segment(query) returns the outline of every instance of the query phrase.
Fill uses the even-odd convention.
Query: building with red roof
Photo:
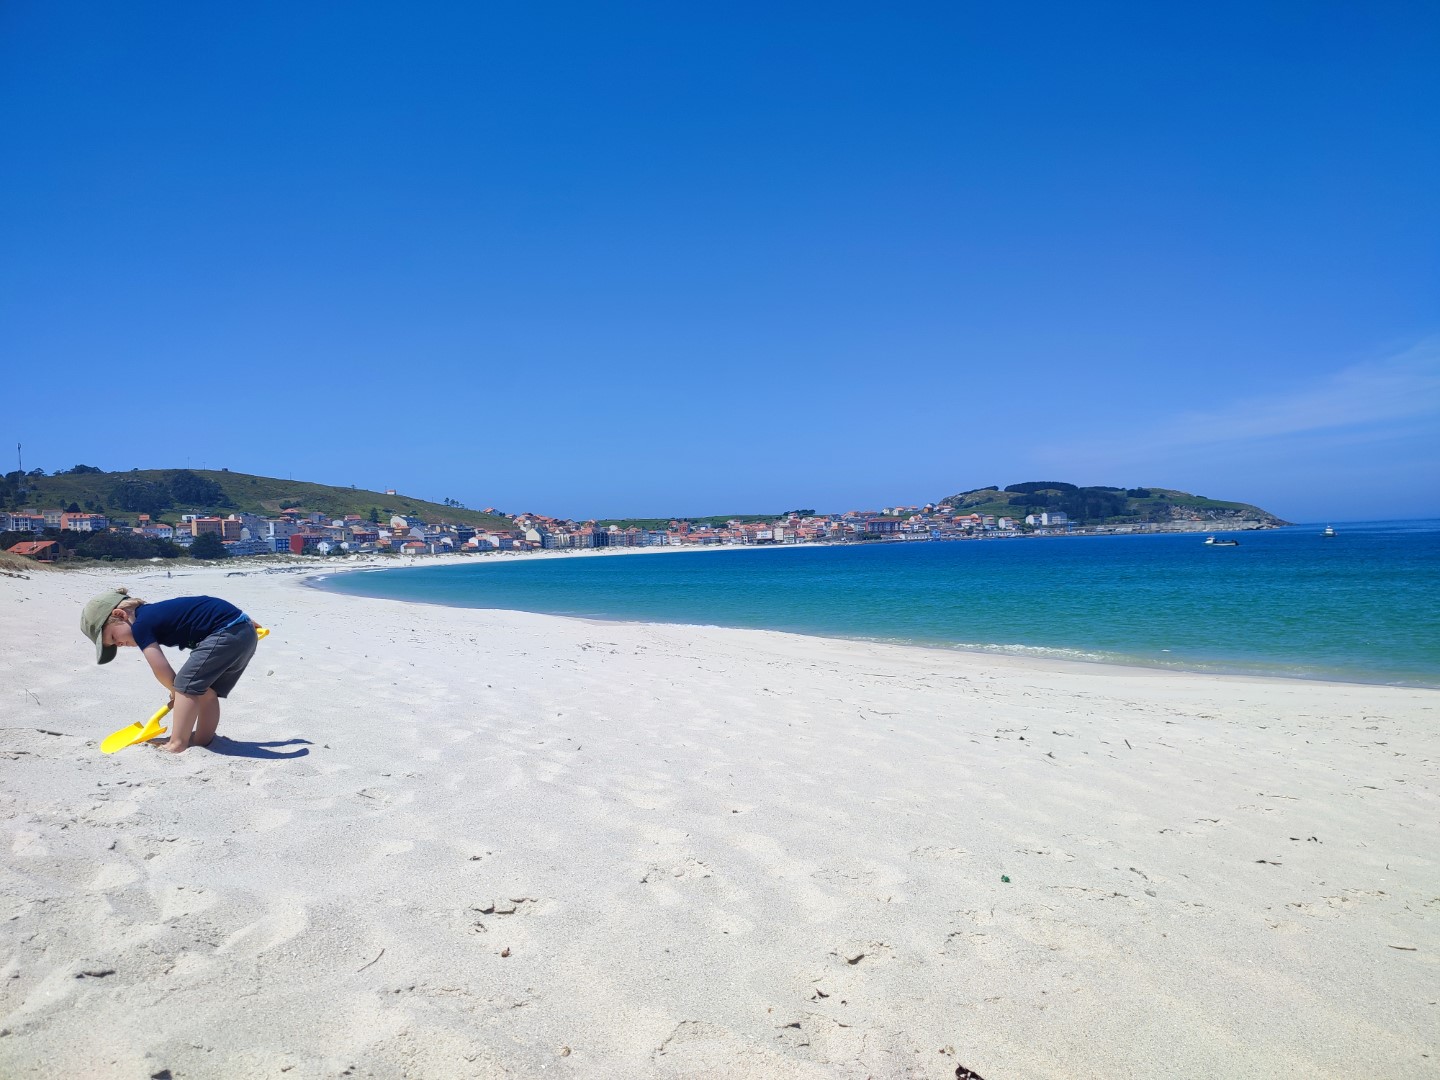
[[[51,540],[44,541],[27,541],[16,544],[8,549],[8,553],[22,556],[44,562],[55,561],[59,553],[58,542]]]

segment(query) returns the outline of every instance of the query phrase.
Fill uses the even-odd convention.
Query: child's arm
[[[171,702],[173,706],[175,690],[174,685],[175,673],[159,645],[153,644],[143,648],[142,653],[156,678],[171,693]]]

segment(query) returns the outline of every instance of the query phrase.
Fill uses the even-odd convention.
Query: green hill
[[[1270,527],[1289,523],[1251,504],[1217,500],[1172,489],[1156,488],[1083,487],[1059,481],[1038,481],[1010,485],[1003,489],[988,487],[964,492],[941,499],[941,505],[949,505],[962,512],[1021,518],[1030,513],[1064,511],[1076,524],[1118,524],[1148,522],[1162,523],[1193,518],[1220,523],[1254,522]]]
[[[459,523],[497,530],[514,528],[509,518],[406,496],[219,470],[160,469],[107,472],[82,467],[54,475],[24,477],[25,495],[17,495],[16,472],[6,476],[0,494],[4,508],[63,509],[72,505],[127,520],[143,512],[164,520],[176,520],[182,513],[228,514],[242,511],[272,517],[282,509],[296,508],[337,518],[354,513],[368,518],[373,508],[384,521],[393,514],[411,515],[432,523]]]

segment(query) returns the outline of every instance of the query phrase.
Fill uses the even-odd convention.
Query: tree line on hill
[[[109,496],[109,505],[119,510],[155,516],[176,505],[194,507],[229,507],[234,505],[217,482],[197,475],[189,470],[178,470],[168,481],[123,477],[112,486]]]
[[[1008,505],[1026,512],[1064,512],[1069,519],[1078,522],[1101,520],[1133,513],[1130,500],[1149,498],[1151,494],[1148,489],[1129,489],[1107,486],[1092,486],[1082,487],[1065,482],[1045,481],[1019,483],[1006,486],[1002,492],[1011,496],[1007,501]]]
[[[219,483],[186,470],[178,470],[167,480],[150,480],[122,474],[103,495],[103,501],[87,498],[82,506],[85,511],[99,513],[118,511],[156,516],[175,506],[224,508],[235,506]],[[13,471],[0,478],[0,508],[24,508],[29,501],[26,480],[37,480],[47,475],[42,468],[27,472]],[[56,471],[55,476],[101,474],[102,470],[92,466],[78,465],[72,469]],[[80,512],[81,506],[77,505],[69,512]]]
[[[1132,489],[1145,494],[1133,494],[1124,489],[1103,486],[1083,487],[1060,482],[1033,482],[1006,486],[1004,491],[1012,496],[1008,501],[1008,505],[1026,510],[1061,511],[1072,520],[1079,522],[1121,516],[1130,512],[1130,498],[1147,498],[1150,493],[1141,489]]]

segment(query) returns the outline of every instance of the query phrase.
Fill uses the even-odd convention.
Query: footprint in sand
[[[103,865],[85,887],[88,891],[101,892],[127,887],[140,879],[141,873],[129,863],[110,862]]]
[[[392,840],[380,840],[374,843],[367,854],[370,861],[380,860],[391,857],[406,854],[414,850],[416,846],[414,841],[407,839],[396,839]]]
[[[42,840],[39,832],[22,830],[16,832],[11,845],[11,851],[14,856],[21,858],[41,858],[48,857],[50,853],[49,849]]]
[[[294,816],[293,811],[285,808],[263,808],[254,815],[252,823],[256,832],[266,832],[281,828],[290,823]]]
[[[79,815],[79,820],[87,824],[102,825],[117,823],[133,816],[141,809],[137,802],[124,800],[107,801],[91,807]]]
[[[216,954],[235,952],[255,956],[284,945],[304,933],[308,924],[308,910],[302,902],[281,900],[272,904],[264,916],[240,927],[228,935],[216,948]]]
[[[414,801],[415,796],[412,791],[396,791],[382,787],[371,786],[357,791],[357,797],[379,808],[388,808],[392,806],[402,806]]]
[[[123,836],[120,840],[121,850],[126,854],[134,855],[146,860],[172,855],[199,844],[198,840],[171,835],[163,836],[141,836]]]
[[[971,853],[965,849],[957,847],[926,846],[913,849],[909,853],[911,858],[941,861],[968,858]]]
[[[653,864],[648,867],[640,879],[641,884],[695,881],[711,878],[714,873],[706,863],[692,857],[687,857],[676,861],[660,864]]]
[[[217,899],[209,890],[192,886],[178,885],[170,885],[159,888],[157,898],[158,910],[158,921],[163,922],[173,919],[191,916],[207,910],[215,906]]]

